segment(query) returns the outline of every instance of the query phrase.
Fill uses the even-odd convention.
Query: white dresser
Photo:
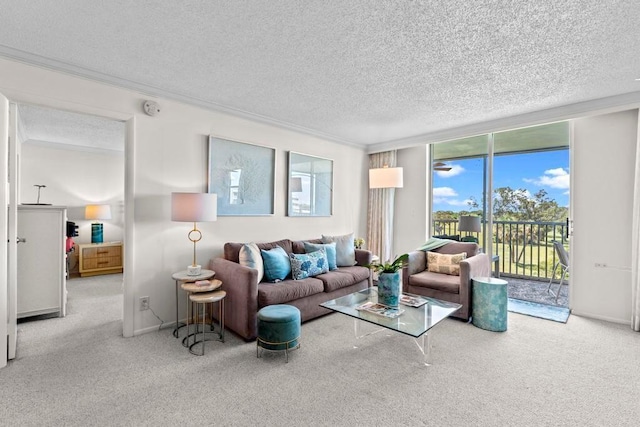
[[[67,212],[66,207],[35,205],[19,205],[18,210],[18,237],[25,240],[18,244],[17,299],[17,317],[21,318],[59,312],[60,317],[65,316],[67,295],[66,286],[66,255],[65,248]]]

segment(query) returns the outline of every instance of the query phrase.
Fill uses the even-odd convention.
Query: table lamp
[[[465,216],[463,215],[459,217],[458,230],[459,231],[480,233],[481,229],[481,218],[477,216]],[[478,243],[478,239],[476,237],[468,235],[461,239],[461,241],[472,242]]]
[[[110,205],[103,204],[101,205],[87,205],[85,208],[85,219],[90,220],[111,220],[111,212]],[[103,243],[103,224],[98,222],[91,223],[91,243]]]
[[[208,222],[217,220],[217,195],[214,193],[171,193],[172,221],[185,222],[193,222],[193,228],[188,234],[188,238],[193,244],[193,261],[191,265],[187,267],[187,275],[196,276],[201,273],[201,266],[197,264],[196,257],[196,243],[202,239],[202,233],[197,228],[197,222]]]

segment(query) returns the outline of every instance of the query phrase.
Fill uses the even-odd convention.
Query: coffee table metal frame
[[[425,304],[419,307],[413,307],[401,304],[399,308],[405,311],[401,315],[395,318],[390,318],[363,310],[357,310],[356,307],[368,301],[378,302],[377,287],[372,287],[320,304],[323,307],[349,316],[354,318],[354,332],[356,340],[386,330],[392,330],[412,337],[423,356],[423,363],[428,367],[431,363],[432,342],[429,330],[462,307],[460,304],[447,302],[428,297],[405,293],[407,295],[428,300]],[[362,333],[362,322],[366,322],[382,327],[371,332]]]

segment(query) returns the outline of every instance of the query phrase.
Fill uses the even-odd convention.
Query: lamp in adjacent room
[[[171,214],[172,221],[185,222],[193,222],[193,229],[189,232],[188,237],[193,244],[193,261],[191,265],[187,267],[187,275],[198,276],[201,272],[201,266],[197,264],[196,255],[196,243],[202,239],[202,233],[197,228],[197,222],[208,222],[217,220],[217,195],[214,193],[171,193]]]
[[[467,216],[463,215],[459,217],[458,231],[463,231],[469,233],[473,232],[478,234],[481,230],[481,218],[477,216]],[[478,239],[473,236],[469,236],[467,233],[467,236],[461,238],[461,241],[472,242],[478,243]]]
[[[386,165],[380,168],[369,169],[369,189],[384,188],[403,188],[403,167],[395,167],[391,168]]]
[[[87,205],[85,208],[85,219],[90,220],[111,220],[111,210],[110,205],[104,204],[99,205]],[[93,222],[91,225],[91,243],[103,243],[103,224],[99,222]]]

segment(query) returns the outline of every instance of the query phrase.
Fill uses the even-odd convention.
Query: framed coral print
[[[273,215],[275,206],[275,168],[276,150],[272,148],[210,136],[209,145],[208,192],[217,194],[218,201],[217,208],[217,216],[258,216]]]
[[[332,216],[333,189],[333,160],[289,151],[288,178],[288,216]]]

